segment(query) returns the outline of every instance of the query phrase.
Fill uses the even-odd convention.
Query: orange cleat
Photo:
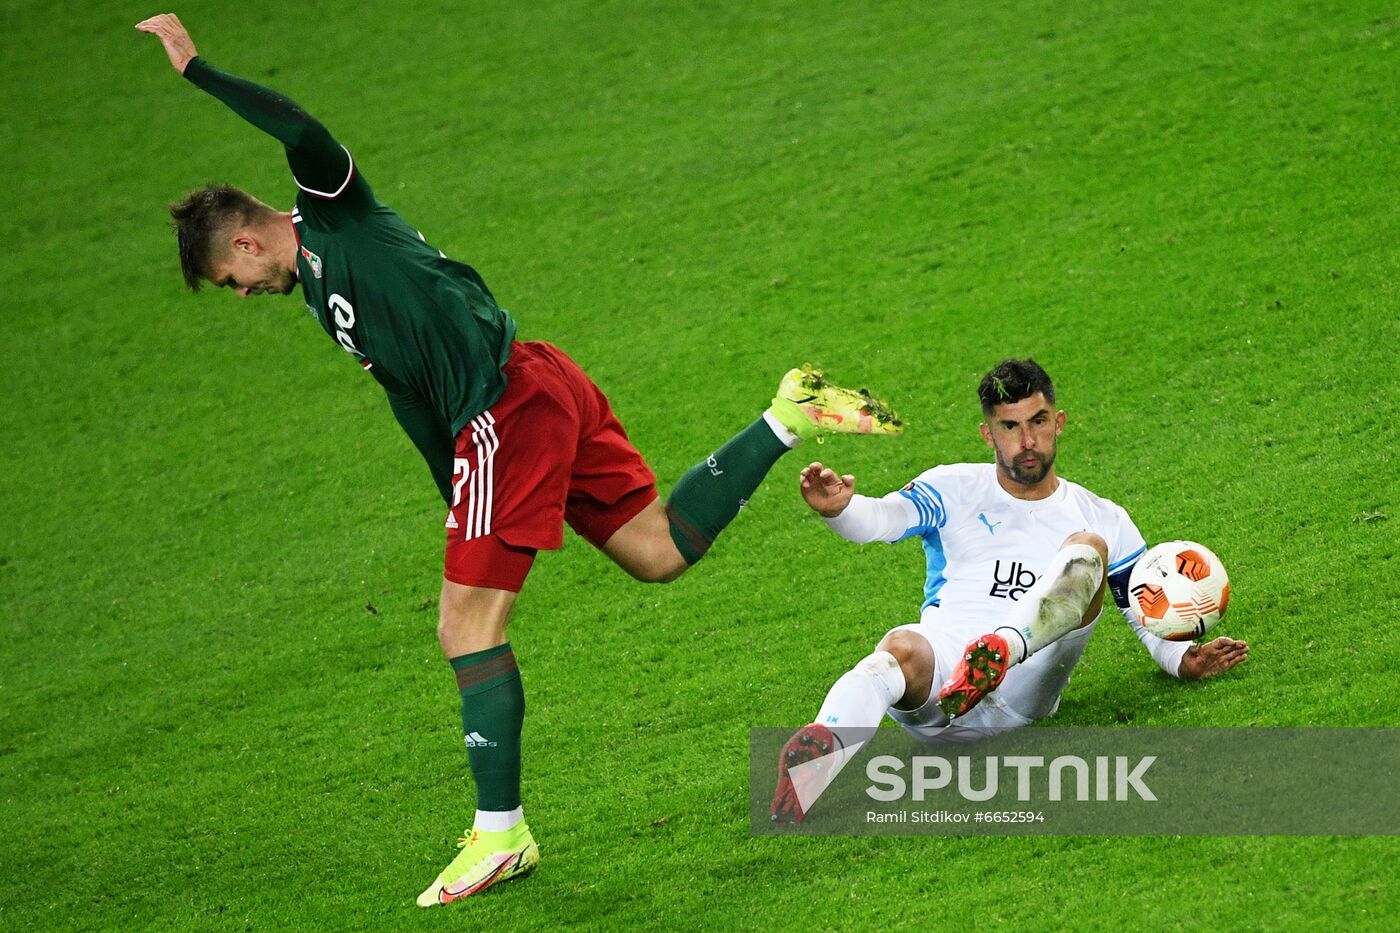
[[[781,751],[778,763],[779,780],[771,808],[771,819],[775,822],[802,822],[806,815],[789,772],[793,768],[811,761],[831,755],[840,748],[839,743],[826,727],[814,723],[800,729],[788,740]]]
[[[937,695],[937,703],[950,720],[967,713],[986,695],[1000,684],[1010,665],[1011,654],[1006,640],[999,635],[987,634],[969,643],[963,658]]]

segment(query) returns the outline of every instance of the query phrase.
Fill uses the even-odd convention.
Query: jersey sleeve
[[[423,457],[444,501],[451,505],[452,476],[455,451],[455,439],[449,426],[438,411],[425,399],[411,389],[375,367],[369,370],[385,390],[390,406],[398,422]]]
[[[947,515],[943,502],[943,495],[936,484],[941,480],[936,468],[926,472],[905,487],[878,498],[856,495],[840,515],[825,520],[830,528],[854,543],[881,541],[894,543],[912,536],[923,536],[935,532],[946,525]]]
[[[859,544],[881,541],[892,543],[905,536],[905,530],[911,522],[918,521],[912,505],[895,492],[881,498],[874,498],[856,494],[838,516],[823,519],[831,529],[846,539]]]
[[[1140,642],[1164,672],[1179,679],[1182,659],[1191,646],[1190,642],[1169,641],[1155,636],[1144,627],[1130,609],[1121,608],[1122,613]]]
[[[372,191],[359,175],[349,152],[335,140],[326,128],[294,102],[275,91],[216,69],[197,56],[185,67],[185,78],[223,103],[254,126],[272,136],[284,145],[294,181],[304,193],[323,202],[333,202],[340,211],[364,211],[373,205]]]
[[[905,500],[909,505],[911,519],[896,540],[917,536],[924,536],[935,533],[947,525],[948,513],[944,498],[950,479],[942,474],[939,467],[925,472],[901,489],[889,495]]]
[[[1143,537],[1125,510],[1115,504],[1111,506],[1109,523],[1113,526],[1106,538],[1109,545],[1109,565],[1107,569],[1108,587],[1117,606],[1126,612],[1129,606],[1128,582],[1133,568],[1146,549]]]
[[[1145,541],[1126,511],[1119,506],[1112,505],[1113,515],[1109,522],[1115,526],[1108,542],[1110,546],[1108,574],[1108,586],[1115,602],[1137,638],[1162,670],[1174,677],[1178,677],[1182,658],[1190,646],[1190,642],[1176,642],[1162,639],[1154,635],[1143,626],[1132,609],[1130,601],[1129,581],[1133,568],[1146,550]]]

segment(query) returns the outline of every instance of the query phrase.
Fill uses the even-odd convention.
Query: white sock
[[[781,442],[790,449],[795,447],[801,442],[801,438],[792,432],[769,410],[764,410],[763,418]]]
[[[843,728],[870,729],[878,726],[886,711],[902,697],[905,691],[905,679],[898,662],[890,653],[877,650],[862,660],[837,680],[828,692],[815,721],[837,733]]]
[[[1019,663],[1083,624],[1083,618],[1103,579],[1103,561],[1097,550],[1086,544],[1072,544],[1059,551],[1043,575],[1017,602],[994,633],[1005,636],[1012,653],[1012,665]]]
[[[476,810],[473,825],[473,829],[484,832],[499,832],[509,830],[523,821],[523,807],[517,807],[510,811],[492,811]]]

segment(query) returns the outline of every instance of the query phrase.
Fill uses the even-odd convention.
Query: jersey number
[[[453,485],[452,509],[461,503],[461,491],[470,474],[470,461],[465,458],[454,458],[454,477],[460,474],[460,478]]]
[[[334,336],[338,343],[348,352],[363,360],[365,356],[355,345],[349,331],[354,327],[356,320],[354,307],[338,293],[330,295],[328,301],[337,329]]]

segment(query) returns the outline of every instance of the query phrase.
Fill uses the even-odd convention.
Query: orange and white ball
[[[1226,610],[1230,589],[1228,576],[1222,563],[1211,550],[1195,542],[1173,541],[1156,545],[1144,553],[1134,567],[1129,580],[1130,607],[1148,631],[1161,638],[1180,641],[1198,639],[1218,622]]]

